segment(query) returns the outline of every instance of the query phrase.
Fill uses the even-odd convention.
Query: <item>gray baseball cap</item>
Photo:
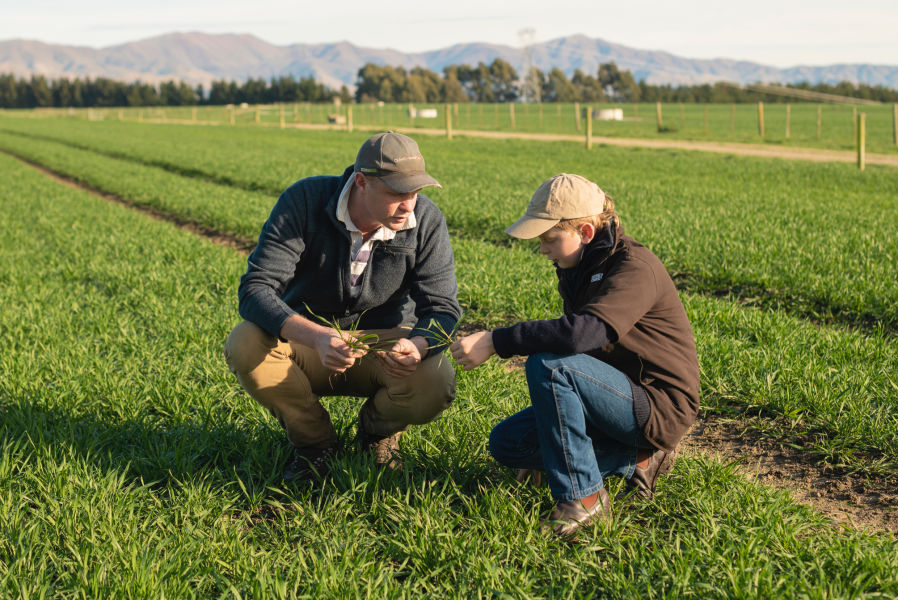
[[[425,162],[416,142],[407,136],[392,132],[384,132],[371,137],[362,144],[355,161],[354,170],[380,179],[389,187],[396,192],[405,194],[429,186],[442,187],[437,180],[428,174],[425,169]]]

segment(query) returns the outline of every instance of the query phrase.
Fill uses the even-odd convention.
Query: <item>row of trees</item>
[[[512,102],[522,99],[526,91],[532,92],[527,100],[554,102],[597,102],[610,100],[626,102],[639,100],[640,90],[629,71],[620,71],[614,63],[600,65],[597,77],[577,70],[570,79],[557,67],[546,74],[533,67],[527,80],[522,83],[516,70],[507,61],[497,58],[488,65],[482,62],[475,67],[467,65],[450,65],[444,68],[442,77],[429,69],[416,67],[408,71],[402,67],[382,66],[370,62],[359,70],[355,99],[359,102]]]
[[[268,80],[251,78],[244,82],[214,81],[207,94],[202,85],[192,87],[182,82],[169,81],[156,86],[140,82],[125,83],[104,78],[51,80],[39,75],[27,79],[0,74],[0,108],[147,106],[295,102],[330,102],[337,96],[345,102],[428,102],[432,103],[541,101],[546,102],[641,102],[690,103],[798,102],[793,98],[751,91],[726,83],[672,86],[636,82],[630,71],[618,69],[614,62],[600,65],[595,75],[577,69],[570,78],[558,67],[544,73],[534,67],[523,80],[507,61],[497,58],[490,64],[446,66],[441,75],[422,67],[409,69],[370,63],[359,69],[354,99],[345,85],[337,92],[308,77],[297,80],[290,76]],[[803,83],[786,87],[797,89],[886,102],[898,102],[898,89],[843,82],[836,85]]]
[[[40,75],[19,79],[12,75],[0,75],[0,108],[69,107],[153,106],[218,105],[246,103],[301,102],[331,102],[335,96],[349,102],[352,98],[346,86],[338,93],[309,77],[296,80],[290,76],[275,78],[268,82],[262,79],[249,79],[243,83],[216,81],[212,83],[208,95],[202,85],[192,87],[184,82],[166,81],[157,86],[140,82],[126,83],[105,78],[67,79],[63,78],[52,80]]]
[[[355,99],[359,102],[513,102],[518,100],[552,102],[624,102],[707,103],[798,102],[795,98],[747,90],[737,85],[725,83],[674,86],[648,84],[644,80],[637,82],[630,71],[619,69],[614,62],[601,64],[594,75],[578,69],[569,77],[557,67],[546,73],[535,68],[522,80],[516,70],[507,62],[497,58],[490,64],[479,63],[476,67],[465,65],[451,65],[444,68],[442,77],[430,70],[418,66],[407,72],[403,67],[382,66],[370,63],[359,70]],[[838,84],[788,84],[787,88],[886,102],[898,102],[898,91],[884,86],[857,85],[844,81]]]

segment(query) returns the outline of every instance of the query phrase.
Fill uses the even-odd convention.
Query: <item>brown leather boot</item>
[[[393,470],[398,470],[402,468],[402,461],[399,449],[398,439],[401,435],[401,431],[388,436],[369,433],[365,427],[366,418],[365,407],[359,412],[356,439],[362,451],[371,453],[377,467]]]
[[[283,476],[284,482],[297,481],[308,481],[325,477],[330,469],[330,464],[336,454],[336,447],[319,448],[315,447],[303,447],[293,449],[293,457],[284,470]]]
[[[672,469],[677,453],[675,448],[671,453],[661,450],[655,451],[649,458],[647,466],[644,468],[637,466],[634,470],[633,476],[625,481],[626,492],[618,498],[631,500],[638,499],[650,500],[653,496],[656,483],[659,475],[669,473]]]
[[[598,492],[598,496],[594,505],[587,509],[580,500],[557,503],[555,508],[549,516],[542,521],[540,529],[543,533],[553,533],[560,536],[570,538],[574,536],[582,529],[600,520],[610,520],[612,514],[609,495],[605,488],[601,488]]]
[[[398,432],[389,436],[383,436],[367,433],[360,427],[358,431],[357,438],[362,451],[367,452],[371,454],[377,467],[393,470],[401,469],[402,464],[398,441],[402,432]]]

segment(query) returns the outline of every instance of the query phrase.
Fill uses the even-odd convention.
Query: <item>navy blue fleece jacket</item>
[[[361,293],[356,299],[350,295],[350,234],[336,216],[336,208],[340,193],[354,170],[349,166],[341,176],[316,176],[300,180],[283,192],[263,227],[256,247],[248,259],[248,269],[241,279],[238,292],[240,316],[278,337],[285,320],[294,312],[315,320],[310,311],[323,318],[336,320],[344,329],[356,323],[361,330],[410,326],[409,336],[421,335],[428,338],[432,353],[444,349],[435,331],[453,332],[462,313],[456,298],[457,291],[452,250],[444,217],[429,198],[419,194],[415,209],[417,227],[397,232],[393,240],[375,242],[366,268],[360,281]]]

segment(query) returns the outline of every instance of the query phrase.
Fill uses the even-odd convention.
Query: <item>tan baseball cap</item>
[[[443,187],[425,171],[425,162],[416,142],[407,136],[392,132],[384,132],[371,137],[363,143],[358,153],[354,167],[354,171],[379,178],[389,187],[396,192],[404,194],[429,186]]]
[[[544,181],[533,195],[523,217],[506,229],[505,233],[520,239],[530,239],[538,236],[552,228],[561,220],[582,218],[603,213],[605,205],[605,194],[596,184],[581,176],[572,174],[562,173]]]

